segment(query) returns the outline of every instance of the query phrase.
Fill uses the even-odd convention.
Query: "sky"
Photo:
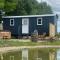
[[[51,6],[54,11],[55,12],[60,13],[60,0],[36,0],[40,2],[43,1],[47,2],[50,6],[51,4]]]
[[[57,32],[60,32],[60,0],[36,0],[39,2],[44,1],[48,3],[46,4],[49,4],[52,8],[54,13],[57,14],[58,14],[59,18],[57,22]]]

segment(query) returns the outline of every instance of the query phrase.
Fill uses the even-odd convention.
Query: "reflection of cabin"
[[[21,60],[56,60],[57,55],[56,54],[56,49],[54,52],[52,48],[52,52],[50,49],[43,49],[45,48],[41,49],[43,48],[37,49],[39,48],[36,49],[32,48],[34,49],[30,49],[22,48],[24,49],[20,49],[19,51],[14,50],[16,51],[11,51],[0,55],[0,60],[6,59],[4,60],[18,60],[16,59]],[[57,60],[60,60],[60,56],[59,58],[60,55],[59,55]],[[3,59],[2,59],[2,58],[3,58]]]
[[[34,15],[20,16],[3,16],[3,29],[6,30],[11,31],[12,35],[17,36],[27,35],[31,35],[32,32],[33,34],[34,30],[37,30],[38,32],[38,34],[42,34],[46,33],[46,35],[55,36],[56,32],[56,15],[54,14],[47,14],[45,15]]]

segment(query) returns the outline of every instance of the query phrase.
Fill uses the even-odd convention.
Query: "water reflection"
[[[60,49],[58,49],[57,52],[57,60],[60,60]]]
[[[1,55],[0,56],[0,60],[56,60],[60,60],[60,50],[53,48],[48,48],[44,49],[46,48],[41,49],[37,48],[39,49],[23,49],[19,51],[17,51],[5,53]],[[57,51],[58,51],[58,52],[57,53]],[[3,59],[2,58],[3,56]]]
[[[14,60],[14,56],[10,56],[10,60]]]
[[[28,49],[22,49],[22,60],[28,60]]]

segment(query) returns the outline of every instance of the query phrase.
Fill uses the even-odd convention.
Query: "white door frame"
[[[22,34],[28,34],[29,32],[29,18],[22,18]]]

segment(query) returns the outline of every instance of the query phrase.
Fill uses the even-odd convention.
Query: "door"
[[[29,32],[29,19],[27,18],[23,18],[22,21],[22,34],[28,34]]]

